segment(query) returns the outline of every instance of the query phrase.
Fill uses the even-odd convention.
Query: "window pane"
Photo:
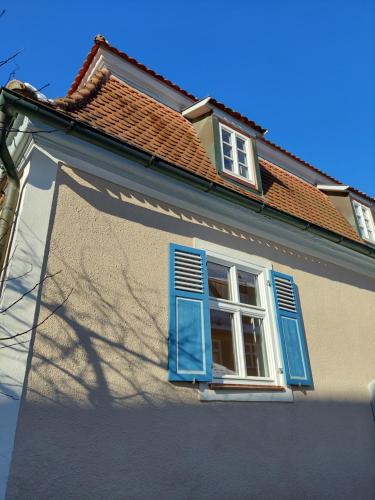
[[[262,324],[262,320],[248,316],[242,316],[242,322],[244,341],[244,345],[246,366],[247,376],[253,376],[266,377],[269,375],[267,359],[265,342]]]
[[[231,171],[233,170],[233,164],[232,160],[229,159],[225,157],[224,160],[224,168]]]
[[[240,151],[237,150],[237,152],[238,162],[243,164],[246,165],[247,165],[247,160],[246,153],[244,153]]]
[[[225,130],[223,129],[221,130],[222,136],[223,143],[224,142],[231,144],[230,143],[230,138],[231,134]]]
[[[208,262],[207,265],[208,271],[208,275],[209,295],[212,297],[224,299],[230,299],[229,286],[229,268],[216,263]]]
[[[243,165],[239,164],[239,172],[241,176],[247,178],[248,176],[248,169]]]
[[[236,137],[236,141],[237,147],[239,150],[245,151],[245,141],[238,137]]]
[[[223,145],[223,149],[224,155],[230,158],[232,158],[232,149],[230,145],[224,144]]]
[[[236,374],[238,373],[234,346],[233,323],[233,314],[224,311],[220,311],[212,309],[210,312],[212,345],[213,367],[214,375],[225,375]]]
[[[259,299],[257,280],[257,276],[240,270],[237,271],[239,291],[240,302],[246,304],[260,306]]]

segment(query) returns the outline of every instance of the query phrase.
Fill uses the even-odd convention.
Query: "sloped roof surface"
[[[270,162],[259,159],[264,194],[262,198],[255,194],[220,177],[208,157],[191,123],[179,113],[111,76],[105,70],[101,70],[83,87],[64,98],[55,101],[55,106],[61,111],[86,124],[177,166],[251,198],[256,199],[272,207],[356,241],[362,241],[352,227],[331,202],[328,197],[313,186]]]
[[[139,62],[125,53],[112,46],[102,35],[96,35],[94,39],[94,43],[71,86],[66,96],[72,95],[79,87],[91,63],[100,47],[107,50],[155,78],[163,83],[196,102],[200,101],[199,99],[169,80]],[[324,176],[329,180],[340,185],[342,183],[330,175],[304,160],[303,160],[292,153],[267,139],[263,136],[258,138],[275,149],[298,161],[310,169]],[[211,97],[211,103],[220,109],[248,125],[262,134],[264,134],[267,130],[245,116],[227,106]],[[351,186],[350,191],[363,197],[374,204],[375,199],[367,194]]]

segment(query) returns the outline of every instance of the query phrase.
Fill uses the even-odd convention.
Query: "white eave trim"
[[[211,100],[211,96],[209,96],[205,98],[196,103],[182,111],[182,116],[190,120],[195,119],[211,111],[212,110],[212,106],[208,106],[209,101]]]
[[[174,89],[135,65],[128,62],[120,56],[115,54],[107,49],[100,47],[93,59],[80,83],[79,87],[83,86],[92,76],[98,70],[105,68],[112,74],[125,83],[173,109],[179,112],[191,105],[195,100]]]
[[[341,192],[347,192],[349,188],[349,186],[343,185],[329,185],[319,184],[315,187],[318,189],[322,191]]]

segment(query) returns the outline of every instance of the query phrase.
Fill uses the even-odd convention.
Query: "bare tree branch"
[[[63,306],[66,303],[74,289],[72,288],[62,303],[61,303],[52,310],[49,315],[48,315],[40,322],[33,326],[27,330],[8,337],[6,337],[0,338],[0,341],[4,341],[16,338],[22,335],[24,335],[28,333],[37,328],[47,321],[51,316],[55,314],[57,310]],[[0,348],[11,347],[9,346],[4,346]]]
[[[31,293],[34,290],[41,284],[48,279],[53,277],[62,272],[60,270],[50,275],[47,275],[43,278],[30,289],[22,294],[22,295],[8,306],[2,310],[1,309],[0,314],[4,314],[6,312],[16,304],[21,301],[24,297]]]
[[[33,268],[32,264],[30,264],[30,269],[22,274],[17,276],[12,277],[1,280],[0,279],[0,283],[8,282],[9,281],[13,281],[13,280],[21,278],[25,276],[31,272]]]
[[[30,342],[30,339],[27,340],[19,342],[17,342],[3,346],[0,347],[0,350],[3,349],[11,347],[18,345],[22,345],[26,343]],[[8,337],[8,339],[10,338],[12,337]]]
[[[0,67],[1,67],[7,64],[11,61],[15,59],[23,50],[23,48],[12,55],[7,58],[7,59],[0,61]]]
[[[44,130],[26,131],[14,128],[6,128],[7,132],[20,132],[24,134],[31,134],[31,135],[35,134],[46,133],[46,134],[58,132],[64,132],[71,129],[69,128],[71,127],[68,127],[64,128],[60,128],[56,129]],[[2,130],[6,130],[4,128],[0,128],[0,132]]]
[[[9,258],[4,266],[0,271],[0,274],[2,274],[5,269],[6,269],[13,258],[16,250],[18,246],[18,244],[16,244],[13,250],[12,254]],[[0,240],[1,242],[1,237]]]

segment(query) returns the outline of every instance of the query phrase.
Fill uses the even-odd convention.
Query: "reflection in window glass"
[[[254,376],[265,377],[269,375],[267,359],[265,342],[261,319],[243,315],[242,318],[242,322],[244,342],[247,376]]]
[[[247,177],[247,175],[248,169],[242,165],[240,163],[239,168],[239,172],[242,177]]]
[[[208,262],[207,266],[208,270],[208,275],[209,295],[212,297],[224,299],[230,299],[229,285],[229,268],[212,262]]]
[[[224,159],[224,163],[225,169],[232,171],[233,169],[233,162],[232,160],[225,157]]]
[[[244,271],[238,270],[237,274],[238,278],[239,293],[240,301],[241,303],[258,306],[260,305],[259,300],[258,288],[257,281],[257,276]]]
[[[238,150],[245,151],[245,141],[242,139],[238,137],[236,137],[236,141],[237,147]]]
[[[212,346],[213,368],[215,375],[229,375],[238,374],[234,345],[233,324],[233,314],[228,312],[211,309],[210,313]]]
[[[224,143],[231,144],[231,134],[227,131],[224,129],[221,130],[222,134],[222,139]]]

